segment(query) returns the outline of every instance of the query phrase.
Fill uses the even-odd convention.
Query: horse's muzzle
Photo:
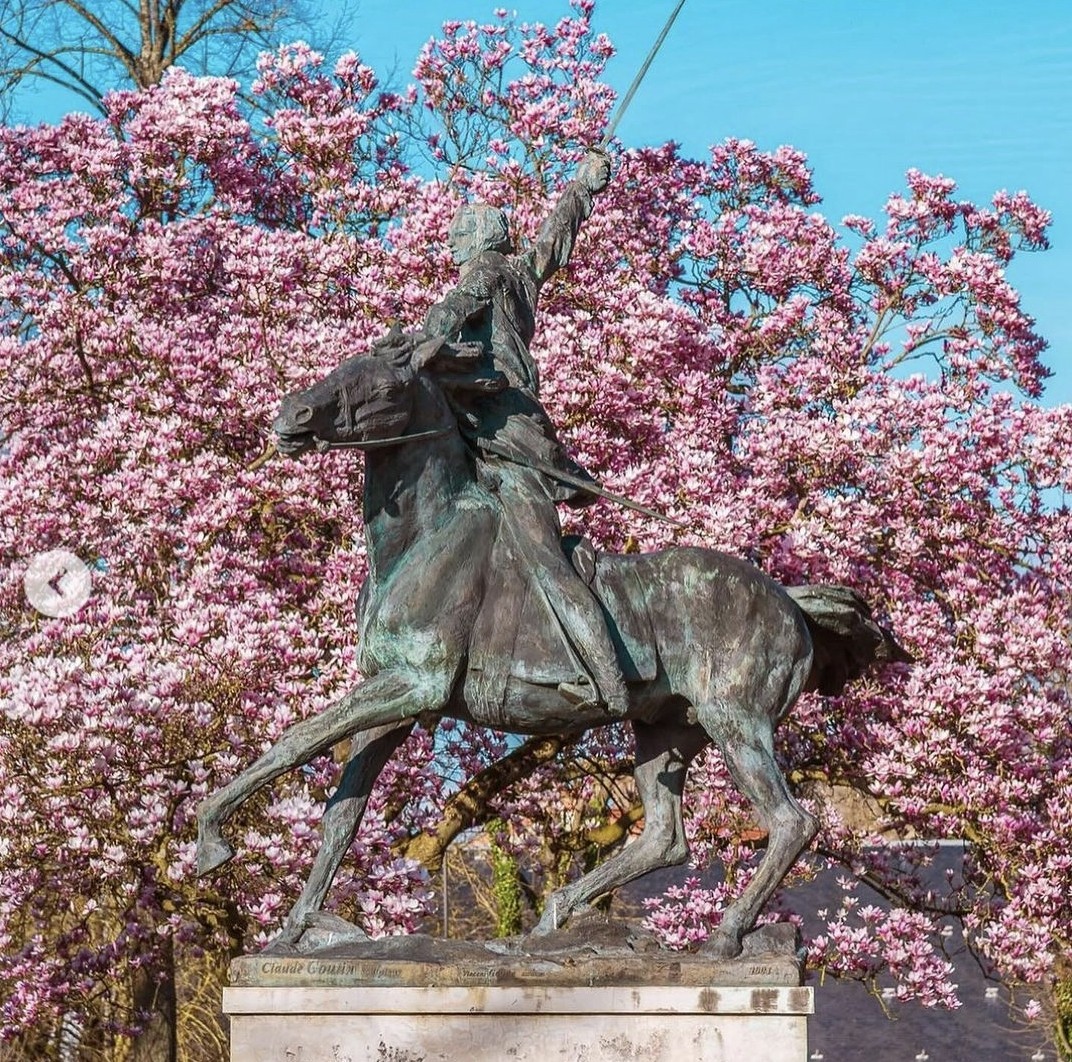
[[[315,434],[311,430],[295,425],[288,417],[280,416],[273,422],[272,429],[276,437],[276,445],[279,452],[286,456],[295,457],[314,448],[316,440]]]

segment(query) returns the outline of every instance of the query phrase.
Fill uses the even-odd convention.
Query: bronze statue
[[[489,377],[501,372],[504,388],[456,395],[460,426],[474,445],[479,462],[493,471],[486,479],[500,494],[518,557],[530,564],[536,585],[565,634],[576,656],[576,674],[559,684],[560,692],[576,701],[602,704],[619,719],[628,713],[626,686],[599,602],[563,554],[556,501],[582,507],[597,500],[596,496],[537,470],[549,467],[591,484],[592,478],[567,455],[547,414],[539,401],[539,370],[528,349],[535,332],[537,301],[543,284],[569,261],[579,229],[593,210],[593,197],[605,188],[610,176],[610,159],[603,151],[592,151],[542,227],[536,242],[522,254],[512,255],[508,224],[503,211],[483,205],[462,206],[452,224],[449,236],[452,255],[461,268],[460,283],[428,311],[421,335],[477,343],[483,353],[480,366]]]
[[[481,247],[458,287],[430,312],[421,333],[394,334],[306,390],[286,397],[274,426],[280,451],[296,457],[312,449],[350,446],[366,450],[364,510],[370,570],[359,601],[361,683],[328,709],[291,727],[265,755],[199,807],[198,867],[205,874],[233,856],[221,826],[248,797],[275,778],[351,737],[351,756],[324,813],[322,845],[310,875],[274,946],[309,948],[325,925],[338,943],[340,918],[320,911],[335,873],[355,835],[375,779],[416,722],[447,716],[520,733],[575,733],[626,717],[636,733],[636,782],[646,811],[642,837],[548,899],[536,933],[551,932],[589,902],[648,871],[687,859],[680,804],[688,763],[713,741],[770,839],[759,868],[705,947],[718,955],[736,955],[764,905],[816,831],[816,822],[793,797],[774,758],[773,731],[805,688],[833,694],[875,661],[906,658],[855,592],[838,587],[782,588],[750,564],[711,550],[678,547],[644,555],[597,555],[587,543],[561,539],[554,501],[574,501],[587,476],[565,456],[538,399],[538,377],[528,351],[540,282],[565,262],[594,193],[606,182],[602,161],[589,159],[532,248],[522,256],[507,255],[500,218],[482,211],[458,221],[455,246]],[[362,930],[348,926],[340,936],[364,940]]]

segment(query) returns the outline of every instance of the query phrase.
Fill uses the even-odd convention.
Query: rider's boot
[[[593,683],[586,679],[573,682],[562,682],[557,685],[558,692],[564,696],[566,700],[576,707],[595,707],[603,704],[601,696]]]
[[[602,607],[589,585],[593,572],[582,577],[561,548],[561,528],[554,505],[538,473],[528,470],[504,480],[503,498],[515,514],[509,525],[518,537],[519,555],[532,572],[551,609],[556,615],[591,681],[590,689],[583,684],[567,683],[561,692],[576,703],[602,704],[614,718],[626,718],[630,710],[628,692]],[[548,422],[547,427],[553,441],[554,433]]]
[[[563,695],[577,703],[592,703],[604,705],[610,715],[616,718],[626,718],[629,712],[629,697],[621,667],[601,608],[597,600],[563,556],[563,562],[554,574],[559,576],[554,608],[567,632],[582,667],[587,672],[580,683],[567,683],[559,687]],[[541,574],[552,575],[548,565]]]
[[[598,661],[602,665],[598,670],[593,665],[593,670],[599,675],[595,682],[587,676],[577,682],[563,682],[558,685],[558,691],[568,700],[579,707],[583,706],[602,705],[614,718],[625,718],[629,711],[628,691],[616,659],[612,663],[607,660]],[[593,655],[589,651],[586,662],[590,667],[594,664]]]

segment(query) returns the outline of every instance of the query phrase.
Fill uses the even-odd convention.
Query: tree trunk
[[[168,936],[166,947],[158,966],[150,969],[140,968],[133,974],[133,1002],[138,1011],[149,1015],[145,1028],[133,1043],[128,1062],[178,1062],[177,1047],[177,1001],[173,942]]]

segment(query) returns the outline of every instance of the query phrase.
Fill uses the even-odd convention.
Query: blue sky
[[[1026,190],[1054,215],[1051,251],[1019,257],[1008,274],[1051,346],[1046,361],[1055,372],[1046,402],[1072,400],[1072,0],[688,0],[617,133],[627,145],[677,141],[696,156],[728,136],[747,138],[768,149],[788,142],[808,154],[824,203],[818,208],[833,222],[852,212],[876,217],[889,194],[904,187],[904,173],[911,167],[955,178],[963,197],[987,201],[997,189]],[[485,0],[359,0],[352,21],[352,44],[375,69],[406,76],[421,45],[445,18],[487,18],[499,2]],[[674,4],[673,0],[600,0],[594,22],[619,48],[607,77],[623,94]],[[566,0],[518,0],[501,4],[525,19],[554,23],[567,9]]]
[[[749,138],[765,149],[790,143],[808,154],[823,203],[819,208],[834,223],[849,212],[877,216],[889,193],[902,189],[904,172],[911,167],[956,178],[963,197],[986,201],[996,189],[1025,190],[1054,215],[1051,251],[1018,258],[1008,274],[1050,344],[1046,362],[1056,371],[1045,401],[1072,401],[1072,40],[1072,0],[689,0],[617,133],[629,146],[676,140],[695,156],[728,136]],[[502,5],[527,20],[553,23],[569,10],[564,0],[351,0],[341,42],[398,85],[406,80],[420,46],[449,18],[487,18]],[[610,35],[620,50],[608,69],[608,78],[623,94],[675,0],[598,0],[595,26]]]

